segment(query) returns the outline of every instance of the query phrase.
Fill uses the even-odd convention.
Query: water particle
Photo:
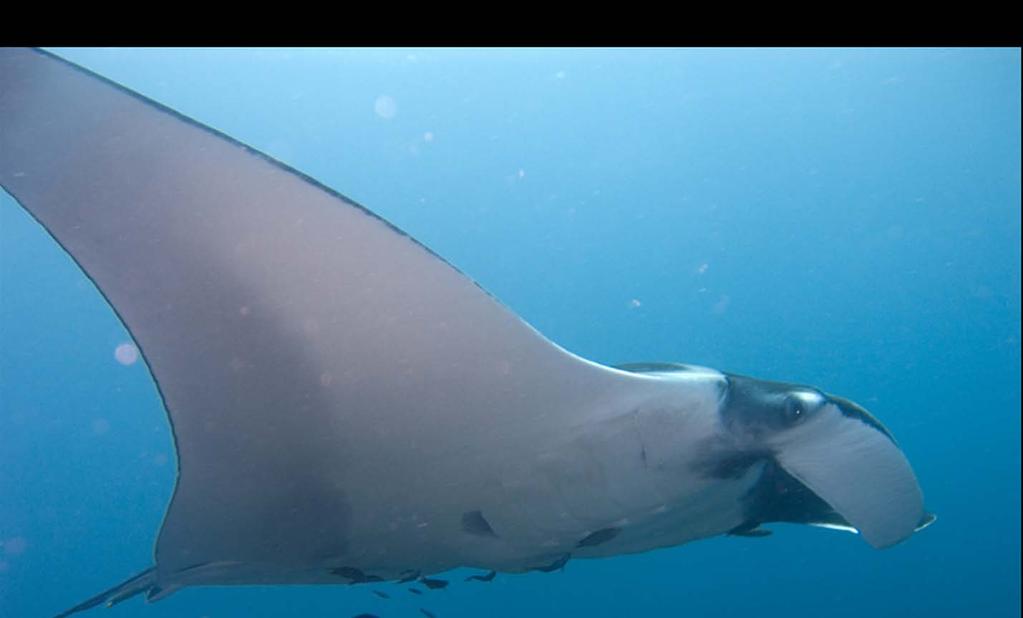
[[[138,349],[130,342],[120,343],[115,349],[114,354],[116,360],[121,364],[127,366],[134,364],[138,360],[139,356]]]
[[[18,536],[7,539],[0,544],[4,549],[4,553],[9,556],[17,556],[23,554],[26,550],[28,546],[27,540],[23,537]]]
[[[434,135],[432,132],[428,131],[423,134],[423,140],[426,142],[432,142],[434,139]]]
[[[639,299],[634,298],[630,300],[629,305],[632,308],[637,308],[641,307],[642,303]]]
[[[397,104],[394,98],[387,95],[381,95],[375,100],[374,107],[374,111],[380,118],[387,119],[391,119],[397,114]]]
[[[110,422],[106,419],[100,418],[93,420],[91,425],[92,433],[97,436],[105,434],[109,432],[110,428]]]

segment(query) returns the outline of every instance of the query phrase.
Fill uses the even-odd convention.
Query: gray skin
[[[810,388],[755,380],[691,366],[653,364],[607,367],[574,355],[548,340],[442,258],[356,203],[262,153],[54,56],[30,50],[0,49],[0,183],[67,252],[108,301],[137,343],[166,407],[179,463],[176,488],[156,541],[152,567],[60,615],[142,594],[152,601],[191,585],[349,583],[414,579],[462,565],[503,572],[556,571],[570,559],[638,552],[728,533],[756,536],[762,522],[790,521],[855,529],[875,548],[901,542],[926,521],[920,489],[908,462],[885,428],[855,404]]]

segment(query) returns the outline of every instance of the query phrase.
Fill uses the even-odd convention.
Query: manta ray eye
[[[785,420],[790,424],[795,424],[805,417],[807,412],[807,405],[799,396],[790,396],[786,398],[783,412]]]

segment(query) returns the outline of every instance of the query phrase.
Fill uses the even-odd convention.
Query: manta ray
[[[914,472],[894,438],[881,422],[854,402],[811,386],[774,382],[678,363],[637,363],[610,367],[581,358],[550,341],[468,277],[415,239],[345,196],[285,164],[126,88],[42,50],[0,49],[0,184],[75,260],[128,329],[157,385],[173,434],[178,466],[174,492],[158,534],[151,567],[58,615],[62,616],[141,595],[153,602],[191,585],[353,584],[380,581],[411,581],[464,565],[501,573],[559,570],[568,560],[641,552],[726,534],[761,536],[770,522],[793,522],[855,531],[877,549],[897,544],[931,522]]]

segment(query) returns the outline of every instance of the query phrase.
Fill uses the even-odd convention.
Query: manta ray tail
[[[62,618],[91,608],[104,603],[108,608],[141,593],[147,593],[147,597],[159,591],[156,585],[156,576],[155,567],[151,567],[121,583],[90,598],[69,609],[58,614],[53,618]]]

